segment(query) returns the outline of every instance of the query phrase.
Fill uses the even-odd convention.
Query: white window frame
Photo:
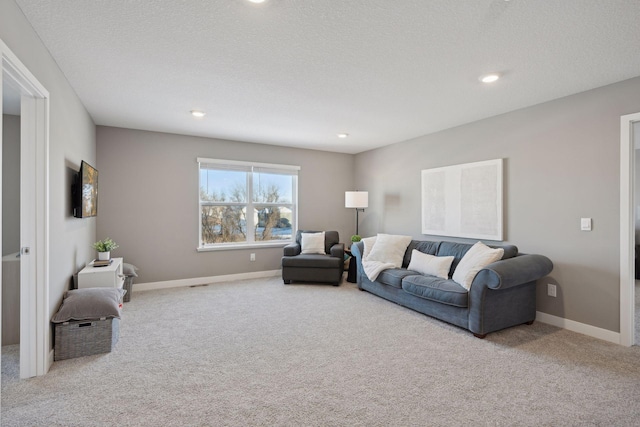
[[[298,192],[298,172],[301,166],[251,162],[230,160],[216,159],[197,157],[198,169],[198,244],[197,251],[202,252],[211,251],[241,249],[273,247],[283,247],[293,242],[297,232]],[[247,210],[246,220],[247,242],[236,242],[202,245],[202,234],[200,188],[200,172],[203,165],[217,165],[224,167],[243,169],[247,172],[247,199],[245,203],[220,202],[220,206],[239,205],[246,206]],[[248,214],[256,207],[273,206],[289,205],[292,211],[292,235],[290,240],[273,240],[265,242],[255,241],[255,232],[253,216]],[[286,173],[292,177],[292,203],[253,203],[253,174],[260,172],[270,172],[277,173],[278,171]]]

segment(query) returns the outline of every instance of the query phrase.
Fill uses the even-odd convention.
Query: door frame
[[[636,342],[634,337],[635,325],[635,276],[634,272],[635,247],[635,186],[635,153],[633,128],[635,123],[640,122],[640,112],[621,116],[620,129],[620,232],[620,345],[631,346]]]
[[[20,378],[26,378],[46,374],[51,366],[51,334],[49,310],[49,92],[7,46],[4,42],[0,39],[0,58],[2,63],[1,84],[5,79],[21,93],[21,217],[20,244],[23,255],[29,262],[21,262],[20,311]],[[0,133],[0,148],[2,145],[2,137]]]

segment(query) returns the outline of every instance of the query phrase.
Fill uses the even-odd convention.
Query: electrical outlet
[[[250,261],[255,261],[256,259],[255,253],[251,253],[250,256]]]
[[[555,297],[557,296],[557,292],[556,285],[552,284],[548,284],[547,287],[547,292],[548,296]]]

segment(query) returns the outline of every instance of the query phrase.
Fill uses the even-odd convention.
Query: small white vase
[[[110,251],[106,251],[108,252],[98,252],[98,260],[102,261],[105,260],[110,260]]]

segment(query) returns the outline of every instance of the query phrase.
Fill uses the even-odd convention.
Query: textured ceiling
[[[640,0],[271,0],[258,5],[242,0],[91,0],[16,0],[97,124],[351,153],[355,153],[405,140],[640,75]],[[491,85],[479,84],[478,75],[494,71],[503,73],[503,79]],[[208,113],[203,119],[194,119],[188,111],[200,108]],[[339,131],[351,134],[346,140],[335,137]]]

